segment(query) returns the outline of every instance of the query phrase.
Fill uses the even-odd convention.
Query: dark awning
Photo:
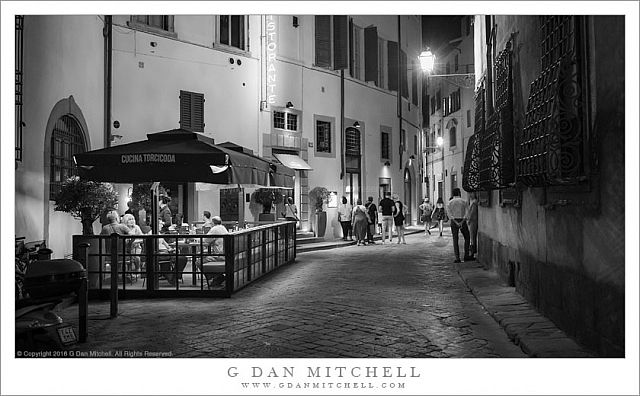
[[[247,184],[268,185],[270,174],[274,172],[270,162],[251,154],[214,144],[214,140],[202,134],[179,129],[147,134],[147,140],[77,154],[73,157],[79,168],[80,176],[91,180],[98,181],[127,183],[157,181],[174,182],[203,182],[215,184]],[[290,184],[282,187],[294,186]]]

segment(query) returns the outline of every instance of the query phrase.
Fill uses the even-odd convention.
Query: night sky
[[[434,51],[436,50],[449,41],[460,36],[461,21],[462,15],[455,15],[451,16],[443,15],[431,15],[427,16],[422,16],[423,34],[423,47],[429,47]]]

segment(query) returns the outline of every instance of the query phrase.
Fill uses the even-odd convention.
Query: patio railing
[[[214,296],[229,297],[236,291],[283,265],[294,261],[296,257],[296,222],[279,222],[242,229],[223,235],[187,234],[167,234],[124,236],[115,234],[110,236],[97,235],[93,236],[73,235],[73,258],[84,265],[88,273],[90,298],[114,299],[111,290],[117,288],[117,298],[189,296]]]

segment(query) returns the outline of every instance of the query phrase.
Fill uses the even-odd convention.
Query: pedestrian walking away
[[[443,228],[443,224],[446,218],[446,214],[442,197],[439,197],[433,210],[432,215],[432,219],[438,222],[440,236],[442,236]]]
[[[464,260],[467,261],[471,260],[469,253],[469,233],[466,216],[468,207],[467,202],[461,198],[461,193],[459,188],[453,188],[453,196],[446,206],[446,212],[451,221],[451,229],[453,237],[453,241],[455,257],[455,263],[460,263],[460,255],[458,243],[459,231],[462,232],[464,239]]]
[[[477,243],[478,221],[478,204],[477,197],[476,193],[471,193],[470,197],[470,201],[466,216],[470,234],[470,257],[472,260],[475,259],[475,255],[477,252]]]
[[[298,222],[299,220],[297,207],[294,205],[292,197],[287,197],[287,201],[285,205],[285,211],[283,214],[283,218],[284,216],[286,220],[290,221],[294,221]]]
[[[367,233],[369,218],[366,207],[362,204],[362,200],[358,199],[356,205],[353,210],[352,217],[352,226],[354,235],[357,241],[357,245],[367,245]]]
[[[394,197],[395,204],[394,223],[398,235],[398,239],[397,243],[399,244],[401,243],[406,244],[404,224],[407,211],[406,207],[400,200],[397,194]]]
[[[389,242],[393,242],[392,241],[393,234],[392,233],[394,208],[395,208],[395,202],[391,198],[391,192],[385,192],[385,197],[379,202],[379,206],[382,217],[382,243],[384,244],[386,240],[386,234],[388,231],[389,238]]]
[[[374,240],[375,228],[378,221],[378,214],[376,205],[373,202],[373,197],[369,195],[368,201],[365,205],[369,219],[369,222],[367,232],[367,239],[370,244],[375,244]]]
[[[431,225],[431,215],[433,210],[433,206],[432,206],[428,197],[423,200],[423,203],[418,207],[421,211],[421,216],[420,220],[423,222],[425,230],[425,235],[431,235],[430,231]]]
[[[338,208],[338,221],[340,222],[343,233],[343,240],[353,240],[352,235],[351,220],[352,222],[352,213],[353,209],[351,204],[347,200],[346,196],[342,196],[341,203]]]

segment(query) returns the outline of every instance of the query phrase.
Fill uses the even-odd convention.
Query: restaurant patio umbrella
[[[254,184],[267,186],[271,180],[271,185],[283,187],[293,187],[293,174],[287,170],[277,166],[266,160],[238,148],[242,147],[229,142],[226,147],[214,144],[213,139],[202,134],[179,129],[161,132],[148,134],[146,140],[85,152],[74,156],[81,177],[95,181],[127,183],[158,181],[171,182],[203,182],[215,184]]]

